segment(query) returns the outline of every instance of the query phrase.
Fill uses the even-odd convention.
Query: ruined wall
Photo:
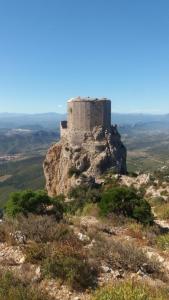
[[[60,135],[61,137],[65,137],[67,134],[67,121],[61,121],[60,124]]]
[[[79,99],[79,101],[78,98],[67,102],[69,103],[68,104],[68,127],[69,131],[85,131],[87,132],[92,131],[95,126],[101,126],[105,129],[109,129],[111,125],[111,101],[106,99],[100,100],[93,100]]]

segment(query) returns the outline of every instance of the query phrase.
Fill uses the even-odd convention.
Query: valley
[[[29,127],[22,122],[22,128],[17,127],[16,124],[21,125],[17,118],[15,116],[15,124],[16,128],[0,128],[0,207],[3,206],[11,192],[24,189],[44,189],[45,183],[42,165],[48,148],[59,139],[59,122],[61,115],[58,120],[57,118],[54,126],[54,120],[52,119],[51,123],[46,121],[46,114],[44,119],[41,117],[35,118],[33,123],[34,129],[27,128]],[[127,165],[129,173],[132,172],[147,173],[152,172],[169,167],[169,132],[166,126],[166,121],[162,124],[160,120],[159,128],[157,128],[157,122],[153,123],[148,120],[144,123],[131,123],[135,120],[134,116],[129,119],[114,115],[112,117],[117,121],[121,122],[118,127],[124,143],[127,148]],[[124,118],[126,124],[121,125]],[[43,122],[43,128],[39,127]],[[0,123],[0,127],[2,127],[1,121]]]
[[[10,193],[18,190],[29,189],[43,189],[45,185],[44,177],[43,172],[43,161],[48,147],[58,139],[58,133],[53,131],[25,130],[4,129],[0,131],[0,207],[2,207],[7,200]]]

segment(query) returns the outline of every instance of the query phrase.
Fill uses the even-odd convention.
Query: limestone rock
[[[93,186],[103,173],[108,170],[113,170],[119,174],[126,174],[126,149],[121,141],[121,137],[117,130],[116,126],[111,126],[109,131],[105,130],[100,126],[95,126],[91,132],[87,133],[83,133],[82,141],[80,145],[73,144],[69,138],[69,135],[63,135],[58,143],[52,146],[47,153],[44,163],[44,172],[46,179],[46,188],[50,196],[54,196],[62,193],[66,195],[70,188],[75,186],[82,185]]]

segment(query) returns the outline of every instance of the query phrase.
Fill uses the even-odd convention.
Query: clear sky
[[[136,112],[169,113],[169,0],[0,0],[0,112],[64,112],[66,108],[66,99],[79,95],[86,96],[107,97],[112,99],[112,110],[118,112]]]

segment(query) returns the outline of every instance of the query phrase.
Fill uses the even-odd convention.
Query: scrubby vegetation
[[[30,191],[26,191],[16,192],[11,194],[5,208],[5,213],[6,211],[7,216],[11,216],[14,217],[19,214],[22,214],[27,215],[28,213],[41,214],[47,214],[48,212],[46,208],[50,205],[53,205],[53,208],[52,212],[55,213],[56,218],[59,220],[62,218],[63,214],[63,206],[60,201],[56,200],[58,199],[53,199],[48,196],[46,192],[42,191],[34,191],[28,190]]]
[[[87,257],[78,251],[76,252],[70,247],[66,247],[57,247],[56,251],[53,256],[48,257],[43,261],[42,266],[42,271],[43,275],[52,278],[59,278],[62,282],[66,282],[72,289],[80,290],[95,286],[96,284],[97,272],[97,268],[88,261]]]
[[[102,197],[100,204],[101,213],[106,216],[112,213],[119,214],[117,215],[122,215],[136,219],[136,220],[145,224],[152,224],[153,222],[153,216],[151,212],[151,208],[149,204],[146,200],[141,198],[139,194],[131,188],[123,187],[117,187],[110,190],[103,192]]]
[[[49,300],[49,296],[48,298],[47,295],[45,295],[38,289],[36,285],[32,285],[27,282],[22,281],[14,276],[12,273],[8,272],[4,273],[0,273],[0,300]]]
[[[91,250],[90,255],[98,262],[104,260],[108,266],[113,269],[117,270],[124,269],[122,270],[137,272],[142,269],[145,273],[151,275],[155,278],[160,278],[164,277],[161,271],[161,268],[159,263],[156,259],[152,258],[152,259],[148,258],[144,251],[138,246],[131,242],[125,241],[121,239],[115,240],[117,239],[111,239],[111,242],[104,239],[97,239],[96,243]]]
[[[167,234],[160,235],[156,238],[156,242],[159,248],[163,250],[169,250],[169,233]]]
[[[66,208],[68,213],[74,214],[78,212],[82,212],[82,211],[87,204],[96,203],[97,203],[100,201],[101,197],[101,190],[98,188],[89,188],[85,186],[78,186],[80,187],[73,188],[70,190],[68,195],[69,199],[73,199],[72,200],[69,204],[68,203]]]
[[[129,282],[122,282],[107,286],[98,290],[93,297],[92,300],[167,300],[168,298],[168,294],[167,290],[163,289],[159,289],[153,288],[141,283],[137,282],[133,282],[127,281]]]
[[[146,186],[142,185],[137,191],[133,186],[127,187],[120,184],[117,177],[106,175],[104,184],[93,188],[82,186],[71,189],[65,202],[63,195],[53,198],[49,197],[45,191],[24,191],[11,194],[5,208],[4,221],[0,225],[0,242],[20,250],[24,256],[24,265],[40,269],[40,274],[35,285],[31,282],[20,282],[21,286],[25,293],[29,290],[29,295],[25,294],[23,299],[29,300],[31,295],[32,299],[38,300],[37,295],[37,289],[43,282],[48,285],[57,283],[74,293],[85,293],[87,300],[109,300],[113,299],[124,300],[133,299],[148,300],[156,299],[167,300],[168,294],[167,290],[153,290],[153,296],[151,296],[152,290],[147,284],[143,285],[133,281],[125,281],[130,277],[148,279],[155,282],[157,280],[167,286],[169,278],[160,259],[156,256],[147,254],[149,247],[160,254],[169,250],[168,233],[162,230],[154,218],[151,205],[155,211],[161,205],[166,205],[163,195],[158,199],[146,197]],[[110,282],[113,284],[100,288],[105,282]],[[11,260],[6,259],[6,265],[14,264]],[[42,295],[40,299],[46,299],[46,295]],[[16,276],[12,275],[15,280],[19,280]],[[35,296],[32,291],[33,284]]]
[[[101,189],[97,188],[98,189],[91,189],[84,187],[79,187],[75,188],[70,191],[69,196],[73,201],[71,201],[67,208],[70,213],[75,213],[84,211],[86,206],[90,204],[96,203],[99,209],[102,216],[110,216],[113,214],[135,219],[139,222],[146,224],[153,224],[153,215],[151,211],[151,207],[149,203],[142,197],[141,193],[139,193],[132,188],[126,187],[113,186],[115,187]],[[105,184],[110,185],[110,182]]]
[[[159,205],[161,204],[157,204],[154,209],[155,212],[160,219],[169,220],[169,202],[164,203],[163,201],[163,204]]]

